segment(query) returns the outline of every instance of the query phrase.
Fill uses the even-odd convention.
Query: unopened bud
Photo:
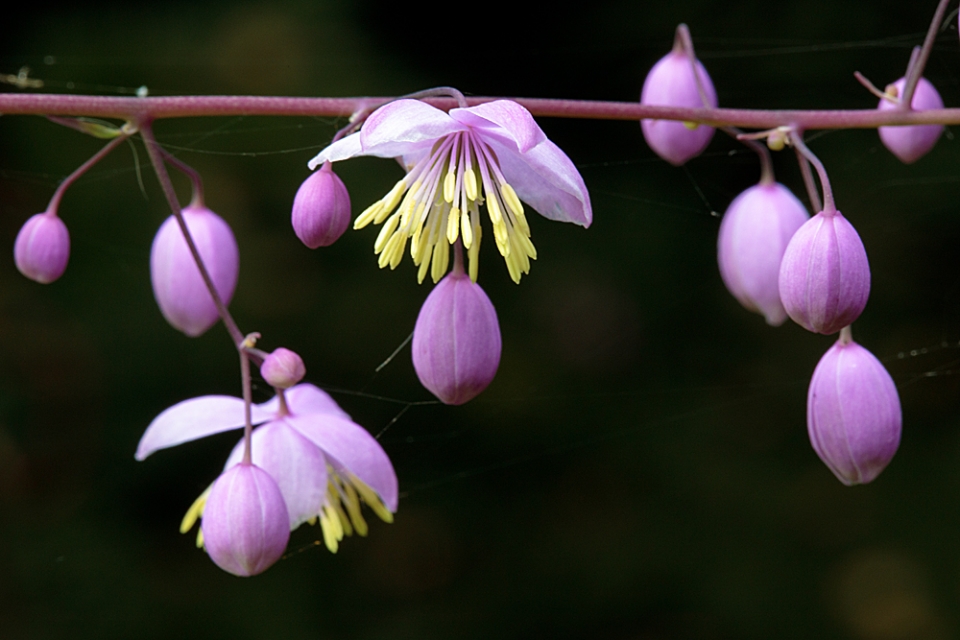
[[[841,339],[828,350],[815,369],[809,388],[807,409],[808,431],[812,446],[821,459],[842,483],[849,485],[869,483],[886,467],[898,449],[901,435],[902,416],[900,402],[895,384],[883,365],[866,349],[852,341],[846,343]]]
[[[801,226],[790,241],[784,254],[780,269],[779,286],[782,303],[790,318],[810,331],[829,335],[853,323],[865,308],[870,290],[870,269],[865,249],[855,229],[839,211],[819,213]]]
[[[20,230],[15,241],[14,254],[16,266],[23,275],[37,282],[45,284],[56,280],[65,272],[70,252],[70,241],[67,227],[58,216],[48,213],[40,213],[31,217]]]
[[[895,126],[879,127],[878,132],[883,145],[907,165],[916,161],[931,150],[939,138],[944,128],[942,125],[912,125],[908,126]],[[921,77],[916,87],[911,103],[911,110],[943,109],[944,105],[940,95],[930,82]],[[905,78],[901,78],[887,88],[887,93],[896,96],[902,96],[906,82]],[[900,106],[886,99],[881,99],[877,109],[887,111],[901,108]]]
[[[462,404],[472,399],[485,389],[495,376],[501,355],[501,337],[496,312],[485,292],[464,273],[455,270],[441,280],[427,298],[419,314],[414,330],[412,346],[413,363],[421,383],[444,403],[452,405]]]
[[[155,297],[163,315],[172,326],[192,337],[201,335],[218,320],[219,316],[216,306],[185,240],[175,217],[171,215],[161,226],[154,239],[151,251],[151,279]],[[226,306],[230,302],[238,279],[239,265],[238,249],[234,235],[225,221],[206,207],[186,207],[182,212],[184,219],[205,266],[222,301]]]
[[[275,388],[284,389],[291,387],[300,382],[306,374],[305,366],[300,356],[292,351],[282,347],[275,350],[265,358],[260,368],[261,375],[268,384]]]
[[[781,301],[779,282],[781,262],[787,246],[795,232],[808,220],[809,216],[801,202],[782,183],[757,184],[745,190],[732,201],[722,219],[718,237],[718,259],[721,276],[727,288],[746,309],[762,314],[770,325],[779,326],[786,320],[787,314]]]
[[[312,249],[333,244],[345,231],[349,225],[351,209],[349,194],[344,184],[332,169],[330,163],[325,163],[320,170],[313,173],[302,183],[295,197],[292,212],[291,222],[297,237],[308,247]]]

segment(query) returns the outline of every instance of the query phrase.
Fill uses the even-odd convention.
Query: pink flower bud
[[[70,241],[67,227],[58,216],[48,213],[40,213],[31,217],[20,230],[15,241],[14,254],[16,266],[23,275],[37,282],[45,284],[56,280],[65,272],[70,252]]]
[[[222,569],[237,576],[246,577],[261,573],[271,566],[282,556],[289,539],[290,527],[287,509],[281,492],[273,478],[264,470],[252,464],[239,463],[223,473],[215,482],[206,501],[201,525],[204,545],[212,560]]]
[[[297,236],[306,246],[312,249],[333,244],[346,230],[350,222],[351,206],[348,191],[343,183],[333,171],[329,162],[306,179],[299,188],[294,201],[292,213],[292,225]]]
[[[455,269],[438,283],[427,298],[419,314],[414,330],[412,346],[413,363],[421,383],[445,404],[458,405],[471,400],[486,388],[495,376],[499,363],[501,351],[501,337],[496,312],[485,292],[464,273]]]
[[[815,370],[809,387],[807,408],[808,432],[814,450],[840,481],[847,485],[869,483],[888,465],[898,448],[901,435],[902,414],[896,386],[886,369],[869,351],[852,341],[844,344],[842,340],[832,346],[821,359]]]
[[[173,327],[192,337],[200,336],[218,320],[218,312],[175,218],[171,216],[161,226],[154,239],[151,251],[151,278],[155,297],[163,315]],[[219,295],[225,305],[230,303],[237,281],[239,268],[238,248],[232,232],[224,220],[205,207],[186,207],[182,212],[188,228]]]
[[[721,276],[727,288],[746,309],[763,314],[768,324],[779,327],[788,317],[780,298],[779,279],[781,262],[788,243],[797,230],[810,217],[802,203],[784,186],[778,183],[754,185],[738,195],[729,206],[721,222],[718,239],[718,259]]]
[[[261,374],[266,382],[276,389],[285,389],[293,386],[302,380],[306,373],[303,361],[299,355],[285,348],[278,348],[265,358],[260,368]]]
[[[642,89],[640,103],[644,105],[659,105],[680,107],[701,108],[706,106],[699,92],[694,71],[695,65],[709,105],[715,109],[717,105],[717,97],[712,81],[702,64],[697,60],[693,61],[681,50],[675,49],[656,63],[647,76]],[[708,146],[715,128],[702,125],[691,128],[685,123],[667,120],[648,120],[641,120],[642,131],[648,145],[662,158],[678,167],[699,154]]]
[[[780,268],[779,285],[781,300],[788,315],[798,324],[811,331],[829,335],[852,323],[857,319],[865,307],[870,292],[870,270],[865,250],[857,232],[839,211],[828,212],[824,211],[813,217],[798,229],[787,246]]]
[[[879,127],[878,131],[882,143],[905,164],[913,163],[931,150],[936,143],[944,128],[942,125],[914,125],[910,126],[895,126]],[[942,109],[944,105],[939,93],[929,81],[921,77],[914,93],[911,103],[911,108],[917,110]],[[897,96],[902,96],[907,79],[901,78],[887,88],[887,92]],[[882,111],[895,110],[900,106],[882,98],[877,108]]]

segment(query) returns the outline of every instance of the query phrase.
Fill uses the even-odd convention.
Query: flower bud
[[[241,462],[223,473],[215,482],[206,501],[201,525],[204,545],[212,560],[222,569],[237,576],[246,577],[261,573],[271,566],[282,556],[289,540],[290,528],[287,509],[282,495],[275,481],[266,471],[252,464]]]
[[[911,164],[930,151],[936,143],[944,128],[942,125],[912,125],[910,126],[890,126],[878,128],[879,135],[884,146],[906,164]],[[939,93],[929,81],[921,77],[916,87],[911,103],[911,110],[943,109],[944,105]],[[886,88],[887,93],[894,97],[902,96],[907,79],[902,78]],[[886,99],[881,99],[877,109],[884,111],[895,110],[902,107]]]
[[[496,312],[485,292],[464,273],[455,269],[438,283],[425,301],[417,319],[413,335],[412,348],[413,363],[421,383],[445,404],[458,405],[471,400],[486,388],[495,376],[499,363],[501,351],[501,337]]]
[[[293,386],[302,380],[305,375],[305,366],[300,356],[294,352],[284,348],[278,348],[265,358],[260,368],[261,374],[266,382],[276,389],[285,389]]]
[[[902,419],[901,408],[896,387],[890,375],[876,357],[852,340],[845,344],[842,339],[828,350],[816,367],[809,387],[807,409],[808,433],[814,450],[840,481],[847,485],[869,483],[886,467],[896,452],[900,442]]]
[[[646,77],[639,102],[643,105],[656,105],[680,107],[701,108],[707,106],[717,108],[717,97],[712,81],[702,64],[697,60],[692,61],[682,48],[676,48],[657,62]],[[667,120],[646,120],[641,121],[642,132],[647,143],[660,157],[677,166],[698,155],[708,146],[715,128],[702,125],[692,128],[686,123]],[[705,105],[698,88],[694,67],[696,67],[708,104]]]
[[[351,206],[348,192],[344,184],[334,172],[329,162],[308,177],[299,188],[294,201],[292,213],[292,226],[298,238],[308,247],[312,249],[333,244],[346,230],[350,221]]]
[[[163,315],[173,327],[192,337],[200,336],[218,320],[218,311],[190,251],[175,217],[171,216],[161,226],[154,239],[151,251],[151,278],[155,297]],[[229,304],[237,282],[239,267],[238,248],[232,232],[225,221],[207,208],[190,206],[182,211],[187,226],[223,304]]]
[[[788,315],[798,324],[811,331],[829,335],[854,322],[865,308],[870,289],[870,270],[865,249],[855,229],[838,211],[819,213],[801,226],[788,244],[780,267],[779,286],[782,303]]]
[[[57,215],[48,213],[40,213],[31,217],[20,230],[15,241],[14,254],[16,266],[23,275],[37,282],[45,284],[55,281],[64,273],[69,258],[70,248],[69,234],[66,225]]]
[[[718,259],[721,276],[727,288],[746,309],[763,314],[768,324],[779,327],[786,319],[787,314],[781,301],[779,286],[779,277],[781,262],[788,243],[796,231],[810,217],[802,204],[782,183],[757,184],[745,190],[732,201],[722,219],[718,237]]]

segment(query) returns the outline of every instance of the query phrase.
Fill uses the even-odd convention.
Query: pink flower
[[[367,527],[360,510],[362,500],[382,519],[390,523],[398,501],[397,479],[390,460],[378,443],[365,429],[354,423],[329,395],[311,384],[301,384],[286,390],[283,404],[279,397],[251,407],[253,424],[258,425],[252,436],[252,463],[267,473],[278,486],[287,510],[290,531],[305,522],[319,518],[327,547],[336,552],[340,538],[356,530],[359,535],[366,535]],[[243,400],[228,396],[203,396],[178,403],[161,413],[148,427],[141,439],[135,457],[141,461],[157,450],[244,426]],[[183,521],[181,531],[189,530],[204,511],[210,492],[209,488],[191,507]],[[242,439],[230,455],[224,468],[227,472],[243,459]]]
[[[536,256],[521,200],[548,219],[588,226],[592,223],[592,211],[585,183],[569,158],[548,139],[527,110],[513,101],[501,100],[445,112],[420,101],[405,99],[388,103],[371,114],[360,131],[335,142],[310,161],[310,167],[360,156],[399,158],[408,172],[383,199],[370,206],[354,221],[355,229],[372,223],[384,225],[374,245],[381,267],[399,265],[408,240],[421,283],[429,269],[435,283],[448,271],[450,246],[460,238],[468,251],[470,277],[476,282],[481,229],[479,207],[483,203],[493,226],[494,240],[513,280],[518,282]]]
[[[333,244],[346,230],[350,223],[351,205],[349,195],[345,185],[333,171],[329,164],[325,164],[320,170],[310,175],[302,184],[296,194],[292,211],[291,222],[297,237],[308,247],[312,249]]]
[[[200,336],[219,319],[218,312],[175,218],[171,215],[161,226],[154,239],[151,251],[151,280],[155,297],[163,315],[173,327],[192,337]],[[237,245],[232,232],[225,221],[207,208],[190,206],[182,210],[185,221],[202,259],[224,304],[229,304],[237,282],[239,269],[239,257]]]

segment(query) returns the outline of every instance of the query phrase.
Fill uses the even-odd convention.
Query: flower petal
[[[327,492],[327,462],[322,451],[312,442],[287,423],[285,419],[273,421],[254,430],[251,445],[253,464],[263,469],[276,481],[285,501],[290,521],[290,530],[294,529],[307,520],[319,514]],[[242,460],[244,447],[242,438],[232,452],[223,469],[230,469]]]
[[[335,460],[340,470],[345,470],[350,472],[377,492],[387,508],[392,512],[396,512],[398,500],[398,487],[397,478],[389,458],[374,437],[362,427],[350,421],[331,416],[308,415],[302,416],[293,416],[284,419],[325,452],[329,460]]]
[[[170,447],[211,435],[238,428],[245,424],[243,399],[228,396],[212,395],[190,399],[169,407],[154,419],[142,436],[135,455],[136,460],[142,460],[157,450]],[[259,424],[272,418],[274,414],[255,405],[251,409],[253,424]]]
[[[316,156],[308,162],[308,166],[311,170],[315,170],[318,166],[327,161],[333,162],[347,159],[362,155],[364,155],[360,142],[360,134],[358,132],[353,134],[346,136],[328,146],[324,149]]]
[[[451,118],[475,129],[483,129],[484,133],[511,140],[515,143],[518,151],[524,153],[547,139],[544,133],[528,110],[519,104],[509,100],[498,100],[473,107],[453,109],[449,114]]]
[[[485,139],[497,154],[502,172],[521,200],[527,203],[546,218],[563,222],[572,222],[588,228],[592,222],[592,209],[588,191],[577,169],[567,155],[550,140],[545,140],[525,153],[520,153],[514,148],[509,147],[494,138]]]
[[[405,99],[391,102],[376,110],[365,122],[360,132],[360,139],[364,155],[372,155],[380,157],[395,157],[403,155],[418,147],[431,144],[440,138],[467,128],[453,119],[445,112],[421,101]]]
[[[329,415],[349,420],[350,416],[337,404],[329,394],[312,384],[303,383],[286,390],[285,395],[290,412],[296,415],[315,414]],[[277,415],[279,411],[279,397],[275,396],[271,400],[255,406],[260,410],[268,413],[271,417]]]

